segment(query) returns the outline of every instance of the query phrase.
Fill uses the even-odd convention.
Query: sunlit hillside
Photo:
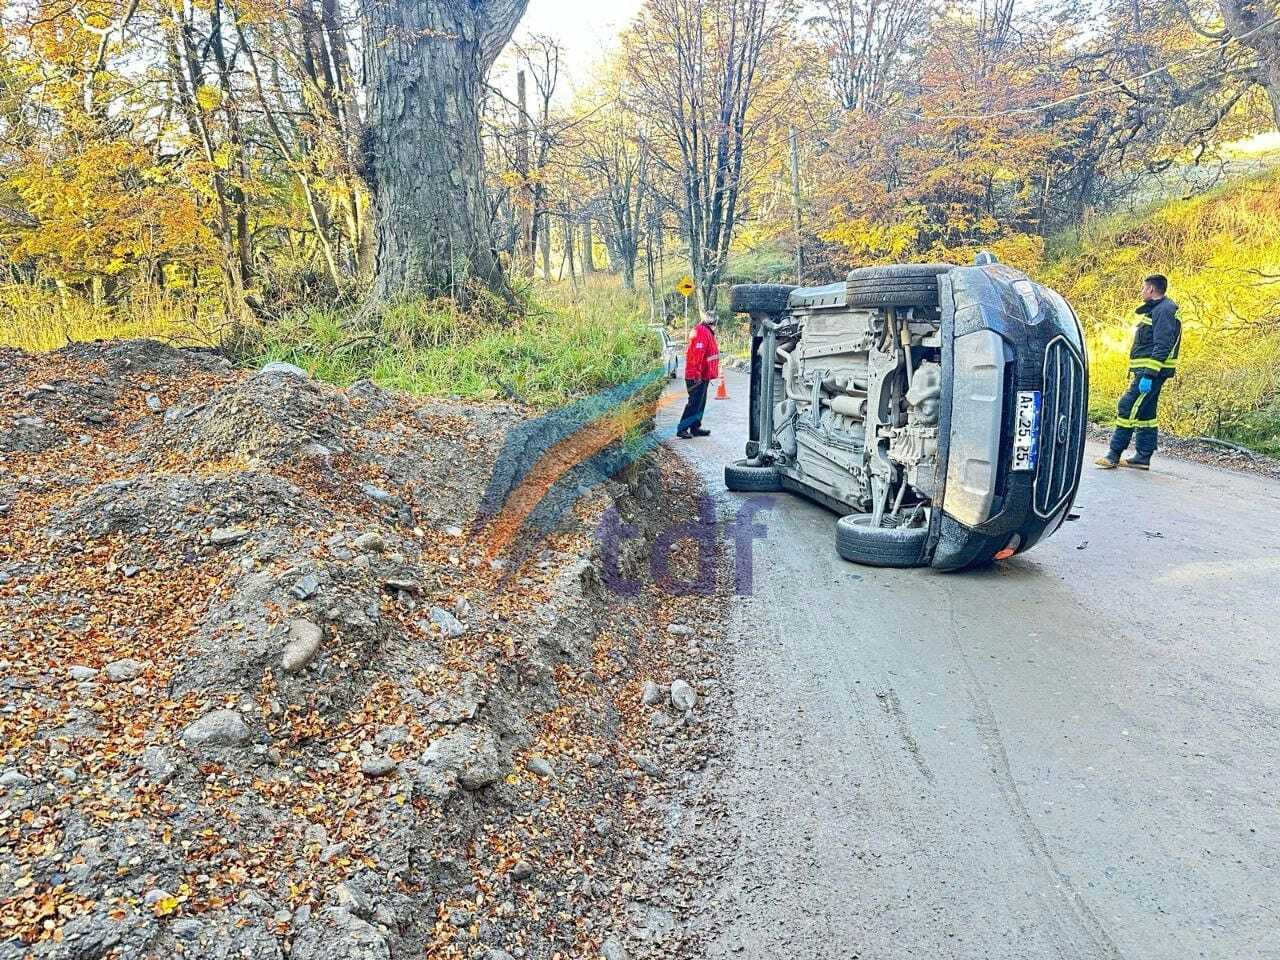
[[[1180,304],[1185,333],[1179,374],[1162,405],[1162,426],[1181,434],[1213,434],[1274,452],[1280,451],[1280,209],[1280,173],[1273,172],[1235,182],[1201,197],[1163,203],[1140,215],[1125,214],[1098,221],[1049,245],[1042,277],[1070,299],[1088,328],[1093,366],[1093,412],[1099,419],[1105,418],[1127,375],[1127,354],[1139,286],[1145,273],[1162,272],[1171,278],[1170,295]]]

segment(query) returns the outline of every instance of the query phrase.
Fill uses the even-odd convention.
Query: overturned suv
[[[1023,552],[1061,526],[1077,492],[1085,444],[1088,370],[1080,325],[1063,297],[983,253],[975,265],[918,264],[869,267],[851,271],[846,282],[810,289],[771,284],[737,284],[730,291],[731,308],[751,316],[752,346],[748,457],[725,468],[726,486],[737,491],[792,490],[841,513],[836,525],[836,549],[846,560],[878,566],[965,569]]]

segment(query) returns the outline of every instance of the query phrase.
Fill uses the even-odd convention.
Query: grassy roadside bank
[[[388,309],[377,327],[351,326],[347,311],[320,308],[296,309],[254,331],[253,344],[239,359],[249,365],[284,359],[342,387],[365,377],[385,387],[418,394],[483,399],[503,396],[539,407],[552,407],[643,376],[658,363],[657,337],[647,327],[649,316],[645,298],[625,291],[613,277],[601,275],[585,282],[535,286],[529,293],[527,311],[514,320],[461,311],[449,303],[404,302]],[[48,297],[10,285],[0,290],[0,344],[37,352],[55,349],[71,341],[147,337],[177,344],[211,345],[216,334],[190,318],[177,302],[160,296],[108,310],[76,297]]]
[[[1047,244],[1043,263],[1033,272],[1068,298],[1086,326],[1092,366],[1091,415],[1101,423],[1114,417],[1114,402],[1127,380],[1127,355],[1141,278],[1158,271],[1170,277],[1170,295],[1179,303],[1184,334],[1178,375],[1162,396],[1161,427],[1179,436],[1205,435],[1231,441],[1270,455],[1280,454],[1280,247],[1280,171],[1235,181],[1198,197],[1159,203],[1140,213],[1111,216]]]

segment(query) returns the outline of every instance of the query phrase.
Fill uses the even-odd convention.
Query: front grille
[[[1049,517],[1062,507],[1070,496],[1077,480],[1085,436],[1086,382],[1083,362],[1062,337],[1057,337],[1049,345],[1045,354],[1040,433],[1040,445],[1035,483],[1035,511],[1042,517]]]

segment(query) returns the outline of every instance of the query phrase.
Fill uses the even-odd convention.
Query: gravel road
[[[738,838],[703,916],[707,958],[1060,958],[1279,957],[1280,890],[1280,639],[1280,483],[1164,458],[1151,474],[1087,471],[1074,522],[1032,552],[987,572],[957,575],[862,568],[842,562],[834,552],[834,514],[786,493],[761,518],[770,533],[754,547],[755,592],[733,604],[731,682],[737,704],[732,759],[718,787]],[[710,438],[669,442],[696,467],[727,516],[742,500],[722,487],[722,465],[740,456],[746,429],[746,378],[729,373],[730,401],[708,401]]]

